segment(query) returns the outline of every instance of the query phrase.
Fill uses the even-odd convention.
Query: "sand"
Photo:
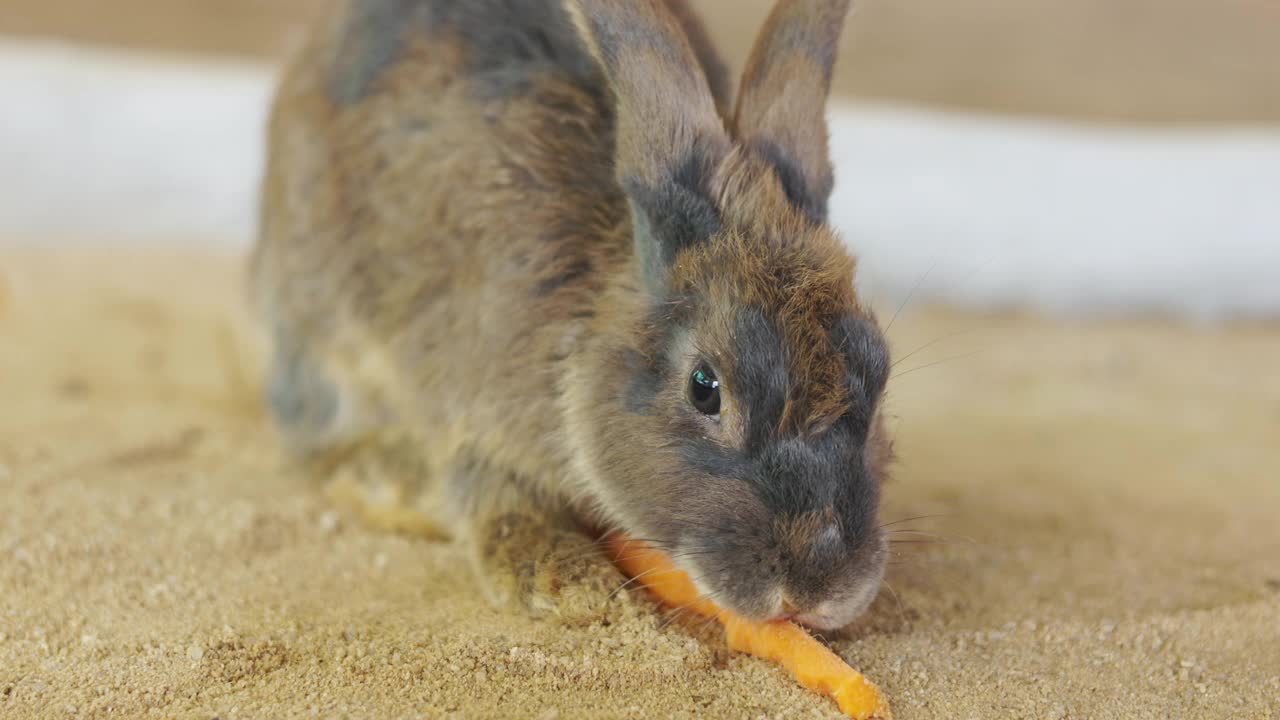
[[[564,624],[503,614],[484,606],[456,546],[367,529],[329,506],[313,480],[287,466],[256,400],[261,354],[239,303],[238,262],[231,258],[172,252],[6,249],[0,257],[0,718],[123,717],[798,718],[837,717],[831,701],[806,693],[770,664],[726,652],[716,631],[670,622],[641,594],[627,594],[604,623]],[[885,520],[933,515],[900,525],[939,535],[937,544],[901,544],[884,591],[866,618],[831,640],[836,651],[883,686],[901,718],[1280,718],[1280,329],[1261,325],[1197,329],[1154,321],[1075,322],[914,309],[900,317],[889,334],[899,354],[938,341],[903,361],[890,391],[902,459],[888,493]]]

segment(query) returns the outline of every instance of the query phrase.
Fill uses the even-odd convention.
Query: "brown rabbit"
[[[756,619],[788,616],[821,629],[846,625],[877,593],[887,553],[876,511],[890,448],[878,412],[890,365],[882,333],[853,290],[854,262],[825,221],[832,179],[823,109],[848,0],[780,0],[753,51],[732,109],[723,67],[684,0],[350,0],[333,12],[285,75],[273,116],[260,241],[254,257],[254,295],[275,344],[268,399],[291,447],[316,458],[402,428],[423,460],[388,497],[427,477],[429,502],[410,501],[470,547],[489,599],[564,614],[573,602],[598,601],[620,582],[602,558],[565,577],[592,548],[592,533],[616,528],[667,550],[713,601]]]

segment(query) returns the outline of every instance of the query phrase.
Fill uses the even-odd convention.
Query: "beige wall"
[[[836,85],[841,94],[997,110],[1116,120],[1257,122],[1280,124],[1280,3],[1273,0],[861,0],[847,38]],[[197,51],[275,56],[319,0],[0,0],[0,33],[54,35],[100,42]],[[740,64],[769,6],[769,0],[691,0],[702,9],[731,62]]]

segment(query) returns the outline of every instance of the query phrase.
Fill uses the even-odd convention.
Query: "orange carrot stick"
[[[742,617],[703,598],[688,575],[677,568],[665,553],[616,533],[608,539],[608,549],[612,560],[626,575],[645,587],[667,606],[688,609],[703,616],[716,618],[725,628],[728,645],[733,649],[779,663],[790,672],[802,686],[832,697],[845,714],[859,720],[890,720],[889,707],[877,688],[860,673],[847,665],[842,659],[796,624],[784,621],[758,622]]]

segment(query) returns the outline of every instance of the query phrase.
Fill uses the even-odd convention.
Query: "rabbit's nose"
[[[812,530],[801,538],[793,549],[796,558],[801,561],[819,565],[823,565],[837,560],[841,556],[842,534],[840,529],[835,523],[827,523]]]
[[[815,536],[813,542],[813,554],[825,557],[831,555],[838,550],[842,540],[840,528],[836,524],[832,523],[822,528]]]
[[[788,553],[797,561],[813,561],[830,557],[837,553],[842,542],[842,531],[833,508],[827,507],[822,509],[784,517],[779,528],[781,538]]]

